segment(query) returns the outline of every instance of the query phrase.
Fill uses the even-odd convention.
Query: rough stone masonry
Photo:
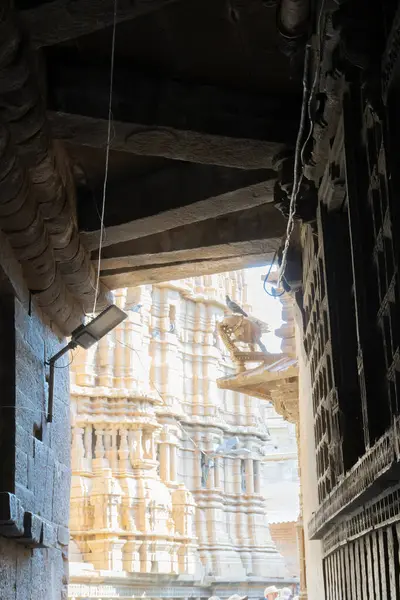
[[[0,471],[0,534],[5,537],[0,537],[0,600],[62,600],[67,597],[68,560],[67,553],[69,534],[68,529],[69,509],[70,477],[69,368],[57,368],[55,380],[54,415],[52,424],[45,421],[48,396],[45,361],[54,354],[63,342],[34,308],[24,307],[13,295],[3,294],[0,298],[0,405],[1,413],[0,447],[3,460]]]

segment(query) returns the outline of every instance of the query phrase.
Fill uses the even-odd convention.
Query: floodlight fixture
[[[52,422],[53,414],[54,382],[55,362],[70,350],[79,346],[87,350],[96,343],[123,321],[127,318],[127,314],[115,305],[111,305],[88,323],[80,326],[72,332],[70,342],[63,348],[45,363],[50,366],[49,379],[49,385],[47,422]]]

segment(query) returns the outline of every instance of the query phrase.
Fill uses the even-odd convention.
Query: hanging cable
[[[278,298],[282,296],[285,292],[285,290],[279,293],[277,291],[276,293],[276,288],[271,288],[275,291],[270,292],[267,288],[266,285],[268,282],[270,274],[276,258],[277,254],[276,250],[274,254],[274,255],[267,274],[266,275],[264,279],[263,286],[264,291],[270,296],[274,298]]]
[[[196,449],[200,451],[205,456],[208,454],[202,450],[189,434],[178,420],[174,422],[176,422],[186,436]],[[145,368],[142,361],[139,353],[136,349],[129,345],[119,340],[115,340],[118,344],[131,350],[135,352],[143,369],[145,374]],[[164,402],[163,396],[154,383],[154,382],[149,376],[149,381],[151,385],[154,389],[158,395],[161,401]]]
[[[117,13],[118,7],[117,0],[114,0],[113,26],[112,31],[111,57],[110,68],[109,104],[108,105],[108,120],[107,137],[105,163],[105,169],[103,185],[102,202],[102,207],[100,223],[100,234],[98,255],[96,279],[94,303],[93,306],[93,315],[95,315],[100,281],[101,259],[102,248],[104,233],[104,221],[107,189],[109,165],[109,160],[111,140],[111,133],[113,126],[112,104],[113,94],[114,67],[115,57],[115,47],[116,33]]]
[[[285,241],[278,281],[281,283],[286,266],[290,240],[294,227],[294,216],[296,212],[296,208],[297,198],[304,174],[304,155],[305,149],[312,135],[314,124],[311,113],[312,104],[314,97],[320,71],[322,47],[321,34],[321,27],[323,11],[325,6],[325,0],[322,0],[319,12],[317,24],[318,49],[317,54],[317,62],[313,82],[310,92],[308,88],[308,73],[310,60],[311,48],[310,44],[306,45],[303,78],[303,99],[299,130],[296,142],[294,168],[294,180],[290,203],[289,212]],[[300,150],[300,146],[304,132],[306,112],[306,105],[310,124],[310,128],[306,139]],[[299,158],[301,164],[299,169]]]
[[[312,103],[315,97],[315,92],[317,84],[320,71],[322,49],[321,30],[322,17],[325,4],[325,0],[322,0],[317,23],[317,35],[318,41],[317,60],[317,64],[315,70],[315,74],[310,93],[308,104],[308,115],[310,123],[309,133],[303,145],[301,153],[301,159],[302,165],[304,168],[305,164],[304,153],[307,145],[312,135],[314,127],[314,122],[312,116]]]
[[[304,132],[309,90],[308,89],[308,73],[310,58],[310,45],[306,45],[303,78],[303,100],[302,104],[300,122],[298,134],[296,142],[294,164],[294,178],[289,210],[289,214],[281,265],[277,283],[281,283],[282,277],[285,270],[291,235],[294,228],[294,216],[296,212],[297,200],[298,193],[302,182],[303,175],[300,171],[299,165],[301,156],[301,144]]]

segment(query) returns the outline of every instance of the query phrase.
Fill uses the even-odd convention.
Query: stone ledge
[[[29,511],[25,511],[21,502],[15,495],[7,492],[2,492],[0,495],[0,535],[9,538],[13,538],[15,542],[31,547],[38,548],[59,548],[68,544],[69,540],[69,532],[67,528],[60,526],[54,524]]]
[[[5,537],[9,537],[16,538],[24,534],[24,511],[21,503],[15,495],[7,492],[2,492],[0,495],[0,534]]]

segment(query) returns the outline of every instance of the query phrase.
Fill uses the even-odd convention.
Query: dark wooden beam
[[[178,209],[189,206],[188,216],[192,215],[192,220],[205,219],[229,212],[271,201],[277,172],[270,170],[252,170],[248,171],[174,161],[171,167],[152,172],[147,175],[110,182],[108,186],[104,217],[104,227],[109,228],[121,225],[125,226],[140,219],[146,219],[163,213],[164,225],[169,220],[169,226],[175,227],[183,217]],[[97,231],[99,227],[99,214],[102,208],[103,185],[97,189],[83,188],[78,194],[78,218],[80,230],[86,232]],[[168,219],[169,211],[174,211],[172,219]],[[95,203],[97,211],[93,210]],[[149,234],[145,229],[143,234]]]
[[[124,287],[129,287],[148,284],[152,284],[186,278],[219,273],[243,269],[245,268],[266,265],[272,258],[273,254],[262,254],[239,256],[214,260],[185,261],[184,263],[170,264],[163,266],[152,266],[123,273],[107,274],[102,277],[102,281],[112,290]]]
[[[270,204],[248,209],[193,224],[179,227],[159,234],[106,247],[102,253],[101,275],[103,280],[114,287],[117,281],[122,286],[144,283],[154,276],[149,272],[153,269],[157,277],[181,278],[182,272],[194,274],[216,272],[220,268],[220,272],[237,264],[236,268],[243,268],[248,260],[267,260],[278,248],[285,229],[286,223],[280,212]],[[216,268],[212,272],[212,264]]]
[[[62,0],[54,0],[49,2],[45,2],[34,8],[20,12],[22,19],[29,31],[32,42],[36,47],[48,46],[53,45],[83,36],[113,25],[115,0]],[[161,9],[178,0],[134,0],[134,2],[127,0],[118,0],[116,22],[118,23],[130,20],[145,14]]]
[[[251,185],[187,205],[160,212],[153,215],[106,228],[106,235],[103,241],[103,248],[141,238],[146,237],[183,226],[187,227],[195,223],[204,221],[267,203],[273,201],[273,180],[263,182]],[[81,232],[86,247],[91,251],[99,247],[100,229],[90,232]],[[99,220],[92,203],[91,209],[99,225]]]
[[[103,248],[102,255],[103,259],[132,256],[140,254],[146,254],[174,252],[180,250],[207,248],[218,245],[230,246],[236,243],[257,240],[268,240],[271,251],[277,249],[276,245],[285,232],[286,220],[278,210],[272,205],[266,204],[224,215],[215,218],[210,218],[193,224],[175,227],[158,234],[113,244]]]
[[[274,156],[295,141],[298,124],[299,98],[291,96],[249,94],[235,90],[153,77],[122,67],[115,70],[113,89],[113,125],[112,148],[123,151],[202,163],[248,168],[271,168]],[[54,136],[67,142],[95,147],[104,147],[106,141],[109,94],[109,73],[106,67],[84,63],[83,58],[69,53],[55,53],[48,65],[49,116]]]
[[[274,142],[218,135],[188,130],[179,130],[169,127],[157,126],[149,127],[138,124],[114,121],[111,148],[118,151],[128,152],[134,154],[161,157],[169,159],[237,168],[252,169],[272,168],[274,157],[284,150],[285,144]],[[55,138],[78,145],[96,148],[104,148],[106,142],[108,125],[107,120],[66,113],[49,111],[48,116]]]
[[[109,274],[113,271],[117,272],[121,270],[128,271],[132,269],[156,265],[160,266],[164,265],[167,266],[172,264],[199,261],[230,259],[236,257],[240,259],[248,255],[262,255],[271,253],[271,247],[276,245],[276,240],[257,240],[233,242],[226,244],[218,244],[207,247],[199,247],[149,253],[137,254],[112,258],[103,258],[101,262],[101,269],[104,274]],[[93,260],[94,266],[98,265],[96,256]],[[139,247],[136,251],[140,252]]]

